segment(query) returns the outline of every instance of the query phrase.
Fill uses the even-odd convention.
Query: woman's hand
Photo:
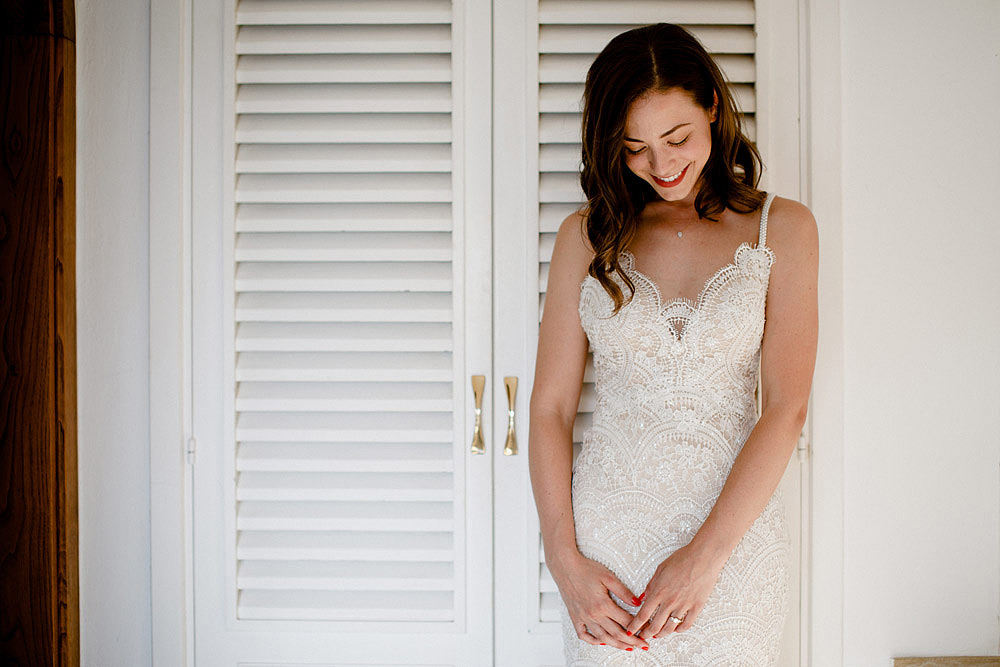
[[[626,630],[634,635],[641,633],[646,640],[663,636],[675,631],[684,631],[691,627],[707,600],[717,581],[725,561],[717,557],[710,556],[693,545],[689,544],[677,550],[659,565],[644,592],[642,606]],[[680,623],[670,618],[681,619]]]
[[[637,636],[627,636],[625,628],[634,622],[633,616],[623,609],[608,594],[613,593],[621,599],[639,603],[639,599],[605,566],[576,552],[559,561],[549,563],[549,568],[564,600],[574,627],[580,639],[594,645],[606,645],[625,650],[648,649],[648,643]]]

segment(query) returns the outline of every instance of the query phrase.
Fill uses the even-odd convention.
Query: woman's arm
[[[769,241],[776,258],[771,271],[765,314],[766,322],[761,347],[762,414],[736,459],[725,484],[710,514],[690,543],[666,560],[646,590],[650,592],[628,630],[635,633],[647,622],[658,604],[668,608],[657,614],[642,635],[653,636],[690,628],[717,580],[719,573],[748,529],[761,514],[781,480],[805,422],[818,342],[818,227],[809,209],[797,202],[776,197],[769,215]],[[666,616],[686,613],[683,622],[675,627]]]
[[[529,468],[547,563],[581,639],[593,644],[603,643],[625,649],[646,645],[640,639],[626,635],[623,629],[633,618],[610,598],[609,591],[627,600],[635,596],[607,568],[581,555],[577,547],[571,499],[572,459],[573,455],[572,430],[579,402],[586,362],[588,341],[579,319],[580,288],[593,254],[583,232],[581,215],[574,213],[563,221],[557,234],[549,269],[543,317],[540,327],[534,382],[530,399]]]
[[[776,255],[768,289],[766,321],[761,348],[762,409],[761,416],[737,458],[716,504],[694,539],[706,552],[725,562],[775,492],[796,446],[805,421],[815,365],[818,337],[818,229],[811,212],[798,202],[776,198],[770,218],[774,221],[771,245]]]
[[[530,398],[529,467],[546,557],[558,559],[577,551],[571,503],[572,430],[579,403],[586,361],[588,342],[579,320],[579,286],[585,276],[590,259],[583,235],[581,216],[575,213],[564,220],[558,231],[550,263],[542,321],[540,327],[533,386]]]

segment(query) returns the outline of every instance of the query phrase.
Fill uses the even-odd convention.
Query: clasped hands
[[[708,555],[690,544],[677,550],[659,565],[644,591],[637,597],[605,566],[578,553],[563,567],[551,568],[579,639],[595,645],[606,645],[629,651],[636,649],[648,650],[650,639],[663,637],[673,632],[683,632],[692,626],[716,583],[725,561]],[[611,593],[639,608],[634,616],[623,609],[610,597]]]

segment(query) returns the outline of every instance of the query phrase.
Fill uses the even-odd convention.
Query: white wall
[[[81,664],[90,667],[140,667],[151,663],[150,582],[148,363],[148,114],[149,3],[106,0],[80,0],[76,3],[77,111],[77,293]]]
[[[940,3],[841,0],[844,292],[844,665],[889,665],[892,655],[997,653],[1000,640],[1000,335],[1000,207],[995,187],[1000,181],[1000,62],[1000,2],[966,0],[943,11]],[[79,453],[82,665],[150,665],[148,337],[148,4],[82,0],[77,3]]]
[[[1000,2],[967,0],[946,5],[933,1],[841,0],[845,366],[844,445],[844,665],[889,665],[893,655],[996,654],[1000,643],[1000,494],[1000,195],[1000,52]]]

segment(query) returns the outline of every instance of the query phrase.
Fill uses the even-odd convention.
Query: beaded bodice
[[[744,242],[737,247],[732,262],[718,270],[706,283],[695,302],[680,296],[665,303],[655,282],[635,269],[635,257],[627,250],[623,255],[623,269],[636,285],[636,295],[613,317],[609,317],[614,302],[596,279],[588,275],[581,285],[579,315],[593,352],[597,397],[593,421],[600,422],[603,416],[624,420],[634,428],[643,429],[645,425],[673,418],[681,426],[713,425],[726,442],[736,443],[756,421],[754,398],[763,329],[766,295],[774,253],[766,244],[767,213],[774,194],[768,196],[761,217],[757,246]],[[611,274],[626,294],[628,289],[617,274]]]
[[[663,408],[673,409],[676,417],[713,421],[723,427],[728,440],[743,432],[755,416],[752,405],[764,325],[764,306],[773,252],[766,246],[754,247],[745,242],[736,249],[733,262],[722,268],[709,279],[695,303],[682,297],[663,303],[657,284],[634,268],[634,256],[625,251],[623,268],[636,284],[636,297],[613,318],[608,318],[614,303],[594,277],[588,276],[581,288],[580,317],[593,351],[597,398],[594,420],[604,412],[636,418],[636,426],[663,416]],[[628,288],[615,276],[624,291]],[[676,412],[686,407],[690,412]]]

